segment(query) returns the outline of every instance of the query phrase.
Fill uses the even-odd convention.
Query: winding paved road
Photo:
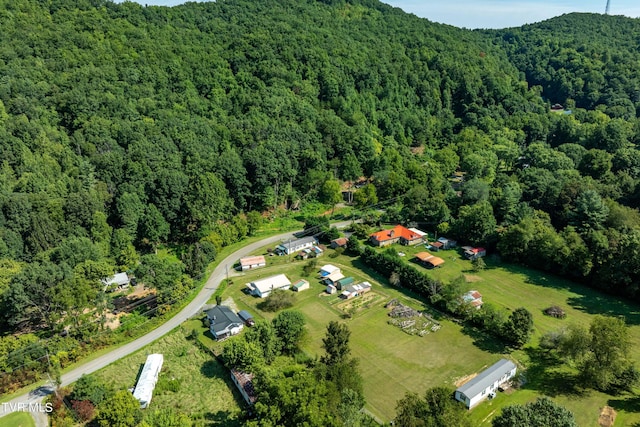
[[[181,323],[199,313],[202,307],[210,299],[220,283],[225,278],[227,266],[231,269],[233,264],[239,259],[252,253],[265,246],[281,242],[291,237],[293,232],[287,232],[252,243],[236,251],[221,261],[212,273],[204,286],[194,299],[183,309],[179,313],[157,328],[143,336],[104,355],[83,364],[62,375],[62,387],[77,381],[84,374],[90,374],[134,352],[158,339],[180,325]],[[0,417],[15,411],[30,411],[36,421],[36,426],[48,427],[47,417],[38,409],[44,397],[53,392],[53,386],[47,385],[15,398],[9,402],[0,405]],[[351,223],[350,221],[331,224],[339,228],[343,227]]]

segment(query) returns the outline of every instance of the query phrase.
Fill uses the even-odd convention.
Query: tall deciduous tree
[[[504,325],[502,335],[516,347],[521,347],[526,343],[527,343],[533,331],[533,318],[530,312],[526,309],[521,307],[516,309],[509,317],[507,321]]]
[[[104,401],[100,406],[96,419],[100,427],[133,427],[141,420],[140,404],[138,400],[134,398],[132,394],[126,390],[122,390],[117,392],[110,398]]]
[[[542,397],[533,402],[522,405],[511,405],[504,408],[500,414],[492,420],[492,427],[520,427],[524,426],[531,427],[577,427],[578,425],[572,412],[559,405],[547,397]]]
[[[393,422],[397,425],[411,427],[468,427],[472,426],[467,410],[462,404],[453,399],[453,391],[445,387],[436,387],[427,390],[423,398],[416,394],[410,393],[398,402],[396,408],[396,416]]]
[[[294,354],[298,349],[305,332],[305,321],[303,315],[299,311],[291,310],[286,310],[279,313],[272,321],[275,332],[279,340],[283,352],[287,354]]]

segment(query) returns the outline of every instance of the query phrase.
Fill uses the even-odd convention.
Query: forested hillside
[[[530,85],[542,86],[542,95],[553,103],[567,104],[571,107],[590,109],[598,107],[613,118],[633,119],[640,104],[640,77],[636,71],[640,53],[638,49],[640,30],[637,19],[631,19],[620,16],[604,16],[596,14],[570,14],[540,23],[497,32],[497,37],[516,67],[524,73]]]
[[[386,210],[385,221],[418,222],[426,229],[447,233],[464,243],[483,244],[506,259],[561,274],[637,299],[640,274],[639,155],[637,44],[640,21],[610,16],[568,15],[536,25],[505,31],[469,31],[429,22],[373,0],[222,0],[167,8],[94,0],[0,0],[0,294],[3,331],[51,333],[72,325],[70,339],[90,335],[96,321],[107,309],[100,280],[118,271],[130,271],[158,291],[159,302],[168,305],[182,298],[221,248],[253,232],[263,213],[315,201],[335,203],[335,191],[343,182],[366,178],[369,183],[353,195],[357,207],[365,210],[378,200]],[[157,256],[155,249],[164,242],[177,245],[179,258]],[[570,105],[572,114],[550,113],[550,102]],[[4,366],[24,366],[25,359],[43,357],[41,349]],[[23,346],[7,339],[4,354]],[[456,171],[460,182],[449,180]]]

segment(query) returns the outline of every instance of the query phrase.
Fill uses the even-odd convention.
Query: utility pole
[[[610,10],[610,0],[607,0],[605,12],[605,15],[608,15]]]

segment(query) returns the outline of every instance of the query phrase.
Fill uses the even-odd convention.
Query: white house
[[[147,408],[151,401],[153,391],[157,382],[163,363],[163,354],[150,354],[147,358],[133,393],[133,397],[137,399],[140,403],[140,408],[142,409]]]
[[[241,270],[244,271],[257,268],[266,266],[266,261],[264,256],[251,256],[249,257],[245,257],[240,259]]]
[[[244,321],[228,307],[224,306],[216,306],[206,311],[207,317],[210,323],[210,333],[218,340],[240,333],[244,326]]]
[[[516,365],[512,362],[506,359],[502,359],[497,362],[463,385],[456,390],[454,395],[455,399],[465,404],[468,409],[473,408],[490,395],[494,395],[499,386],[515,376],[517,369]]]
[[[261,298],[267,297],[271,291],[278,289],[286,290],[290,288],[291,283],[285,274],[281,274],[274,276],[252,282],[246,285],[252,295],[257,296]]]
[[[114,288],[122,289],[126,289],[130,284],[130,280],[126,272],[120,272],[108,278],[101,279],[104,286],[104,291],[110,290]]]
[[[275,248],[275,252],[279,255],[289,255],[298,251],[299,251],[316,246],[318,242],[317,238],[313,236],[310,236],[288,241],[283,243],[279,245]]]

